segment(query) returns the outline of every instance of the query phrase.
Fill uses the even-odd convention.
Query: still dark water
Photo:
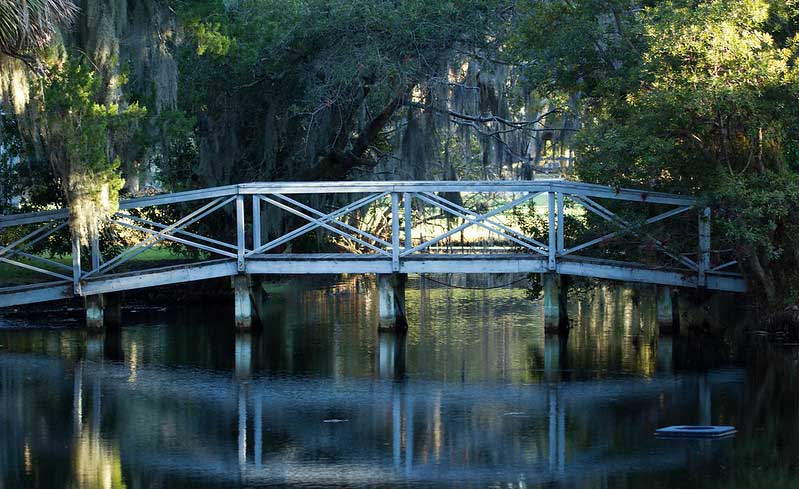
[[[198,310],[126,312],[122,330],[93,337],[71,322],[39,324],[0,323],[0,488],[81,488],[234,487],[299,486],[303,487],[602,488],[799,488],[799,357],[789,350],[756,349],[745,354],[725,341],[658,338],[651,297],[622,288],[599,290],[573,306],[574,328],[567,338],[544,336],[539,304],[525,299],[523,290],[472,291],[428,286],[412,280],[408,296],[410,331],[406,340],[376,331],[377,295],[369,283],[350,280],[315,289],[296,281],[279,289],[267,308],[268,323],[262,334],[235,335],[230,311]],[[668,424],[734,424],[739,430],[735,439],[711,441],[658,440],[652,430]]]

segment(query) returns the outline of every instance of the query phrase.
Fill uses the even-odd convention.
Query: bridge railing
[[[695,200],[684,196],[556,180],[469,182],[436,181],[426,182],[288,182],[252,183],[175,193],[122,201],[117,212],[101,225],[126,233],[124,243],[102,249],[99,240],[84,248],[73,238],[71,264],[27,251],[30,246],[66,230],[69,215],[63,210],[0,217],[0,234],[17,237],[0,249],[0,262],[10,266],[24,268],[48,278],[71,282],[75,294],[81,294],[86,283],[116,274],[137,272],[131,265],[145,252],[171,243],[195,251],[201,263],[218,262],[232,273],[246,272],[251,261],[280,259],[290,253],[292,243],[309,234],[326,235],[351,244],[350,250],[365,258],[389,261],[393,271],[400,271],[402,262],[456,250],[473,255],[485,255],[504,249],[522,259],[542,261],[542,270],[556,270],[560,260],[584,257],[586,250],[606,245],[623,236],[635,236],[666,258],[670,266],[696,276],[695,284],[705,286],[707,274],[728,271],[737,263],[732,259],[713,265],[710,243],[710,209],[697,209]],[[648,231],[647,226],[692,213],[697,214],[695,249],[681,252]],[[569,210],[583,220],[588,214],[604,221],[613,229],[605,234],[578,242],[567,237],[565,220]],[[634,222],[612,209],[605,201],[652,204],[649,217]],[[519,226],[509,214],[532,213],[545,223],[544,229],[534,233]],[[364,225],[363,215],[376,214],[378,225]],[[28,231],[22,235],[9,232],[15,228]],[[146,268],[157,268],[157,264],[147,263]]]

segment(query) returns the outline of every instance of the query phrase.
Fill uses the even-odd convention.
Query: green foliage
[[[100,80],[90,63],[82,57],[65,59],[51,66],[39,104],[48,136],[48,153],[55,172],[59,176],[71,210],[73,227],[84,241],[98,233],[97,224],[98,219],[116,212],[118,204],[118,193],[124,182],[119,176],[120,160],[112,151],[114,147],[127,143],[139,129],[139,121],[146,116],[146,109],[135,102],[124,108],[114,104],[99,104]]]
[[[556,93],[579,91],[583,93],[583,129],[574,140],[579,157],[578,176],[587,181],[704,195],[709,201],[722,203],[724,210],[716,216],[714,234],[716,248],[733,248],[755,285],[772,303],[795,302],[798,298],[790,276],[781,271],[799,248],[799,237],[790,216],[799,205],[799,194],[795,193],[799,131],[797,49],[797,5],[795,1],[738,0],[679,0],[668,2],[606,2],[582,0],[534,2],[527,11],[528,27],[521,29],[513,47],[516,54],[535,58],[528,72],[530,83],[541,90]],[[552,22],[554,29],[542,33],[541,22]],[[569,36],[572,42],[560,45]]]
[[[192,32],[196,41],[197,49],[196,51],[198,56],[202,56],[207,53],[217,56],[223,56],[227,54],[233,44],[233,40],[221,32],[221,25],[218,23],[211,23],[199,21],[192,21],[187,25],[187,29]]]
[[[440,75],[457,49],[471,50],[495,43],[494,29],[506,28],[499,15],[508,2],[500,0],[475,0],[376,2],[368,0],[243,0],[233,3],[207,0],[195,2],[173,1],[175,10],[188,28],[188,42],[180,50],[181,86],[179,108],[197,118],[199,132],[214,131],[233,143],[220,151],[219,160],[233,160],[234,179],[275,178],[296,178],[301,171],[322,164],[328,171],[343,165],[337,178],[342,178],[353,164],[367,164],[393,148],[381,131],[391,121],[402,120],[402,105],[395,102],[410,100],[413,88],[434,74]],[[301,175],[315,179],[321,175]]]

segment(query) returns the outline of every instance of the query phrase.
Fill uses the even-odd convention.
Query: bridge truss
[[[30,283],[0,286],[0,307],[246,274],[407,273],[555,273],[595,278],[740,292],[747,288],[734,260],[711,249],[711,209],[699,207],[691,197],[557,180],[531,181],[457,182],[354,182],[252,183],[175,193],[122,201],[116,214],[101,223],[104,238],[83,246],[69,235],[68,212],[63,210],[1,216],[0,235],[7,244],[0,248],[0,264],[24,272]],[[142,259],[154,251],[168,247],[180,247],[189,258],[164,266],[163,261]],[[569,222],[602,221],[607,231],[596,236],[570,235]],[[71,256],[58,258],[37,250],[57,240],[71,240]],[[632,219],[626,211],[631,205],[647,208],[643,218]],[[658,257],[642,263],[633,248]],[[664,224],[677,221],[676,227],[662,235]],[[294,253],[294,247],[319,251]],[[683,235],[677,244],[675,234]]]

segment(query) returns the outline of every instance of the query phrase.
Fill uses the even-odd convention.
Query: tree
[[[793,0],[677,0],[672,2],[575,0],[535,2],[526,14],[531,26],[521,29],[513,47],[519,55],[537,60],[528,72],[531,82],[552,92],[582,92],[585,125],[575,141],[579,157],[578,174],[583,180],[618,185],[629,185],[697,195],[716,208],[714,232],[718,249],[731,248],[750,280],[754,291],[761,293],[773,306],[799,300],[799,278],[794,274],[799,262],[799,180],[797,176],[799,148],[799,111],[795,102],[799,93],[797,3]],[[545,37],[537,27],[551,18],[553,27]],[[568,35],[571,42],[568,50],[562,45]]]
[[[43,68],[37,58],[35,53],[49,43],[60,28],[71,25],[78,13],[78,9],[73,0],[0,0],[0,53],[19,59],[41,74]]]
[[[453,161],[455,149],[470,156],[476,146],[483,154],[475,157],[477,167],[506,164],[506,168],[526,157],[527,139],[540,128],[537,100],[515,89],[518,71],[503,60],[503,45],[514,14],[512,0],[375,2],[370,0],[243,0],[235,3],[172,1],[191,35],[182,50],[180,108],[197,118],[199,165],[195,174],[201,184],[212,185],[238,180],[267,179],[339,179],[383,173],[407,178],[431,176],[425,164],[432,160]],[[442,178],[452,174],[453,168],[436,169]]]

